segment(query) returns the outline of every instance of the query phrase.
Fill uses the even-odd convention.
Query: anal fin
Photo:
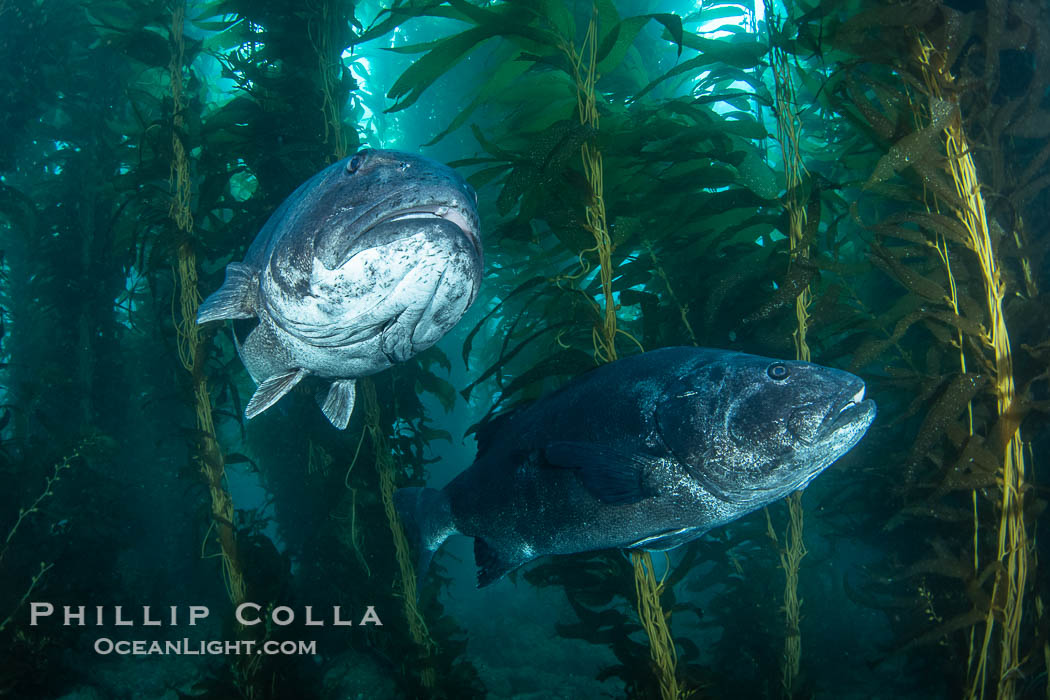
[[[198,309],[197,318],[198,325],[217,320],[251,318],[256,316],[252,303],[257,283],[252,269],[243,263],[231,263],[226,266],[225,280],[222,286],[201,303]]]
[[[299,368],[269,377],[260,384],[248,403],[245,412],[246,418],[251,419],[272,406],[309,374],[308,370]]]
[[[351,378],[333,381],[323,402],[319,402],[323,413],[338,430],[345,430],[348,424],[355,404],[356,388],[356,380]]]
[[[523,563],[512,561],[490,545],[483,538],[477,537],[474,541],[474,548],[475,562],[478,568],[478,587],[483,588],[493,583]]]

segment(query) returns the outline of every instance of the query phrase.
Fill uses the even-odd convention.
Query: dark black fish
[[[249,419],[267,409],[309,374],[332,380],[328,393],[320,398],[323,412],[336,427],[345,428],[353,410],[356,378],[379,372],[430,347],[457,323],[476,296],[483,272],[475,191],[449,167],[423,157],[394,151],[368,150],[334,164],[304,183],[276,210],[255,239],[243,262],[227,265],[225,284],[201,304],[196,322],[251,318],[259,321],[238,346],[239,355],[258,386],[245,411]]]
[[[720,350],[678,347],[652,351],[597,368],[550,395],[491,421],[478,432],[478,455],[474,463],[443,489],[407,488],[396,492],[396,505],[421,550],[420,576],[445,538],[457,532],[474,537],[479,586],[486,586],[517,567],[540,556],[613,548],[669,550],[805,486],[859,441],[875,417],[875,403],[864,399],[864,382],[852,374],[803,362],[783,361]]]

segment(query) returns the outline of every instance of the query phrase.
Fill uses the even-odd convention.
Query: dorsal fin
[[[532,403],[531,400],[517,404],[508,410],[496,415],[488,415],[471,428],[467,433],[474,432],[477,441],[478,449],[476,457],[480,458],[492,445],[496,435],[504,429],[510,419]]]

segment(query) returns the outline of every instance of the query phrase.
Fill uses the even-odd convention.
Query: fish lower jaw
[[[467,239],[471,242],[480,253],[480,243],[475,232],[475,228],[465,215],[455,207],[447,205],[428,205],[401,211],[384,217],[371,226],[373,227],[385,223],[397,222],[416,219],[435,219],[447,221],[455,225]]]
[[[463,231],[465,235],[472,236],[472,226],[465,216],[455,208],[445,205],[432,205],[404,210],[382,218],[373,225],[415,219],[440,219],[448,221],[454,224]]]

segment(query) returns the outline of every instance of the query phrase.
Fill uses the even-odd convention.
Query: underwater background
[[[1050,698],[1050,591],[1041,567],[1047,491],[1041,471],[1050,451],[1050,8],[1044,0],[615,1],[341,0],[0,0],[0,698]],[[478,591],[470,539],[454,538],[437,556],[416,597],[414,561],[390,498],[395,487],[445,484],[474,461],[476,425],[614,358],[672,345],[698,345],[815,362],[859,374],[880,411],[866,438],[804,491],[663,556],[609,551],[543,559]],[[309,394],[295,392],[251,422],[242,413],[255,387],[237,357],[229,328],[195,326],[196,309],[286,196],[322,167],[368,146],[414,151],[454,166],[478,190],[486,273],[478,299],[454,331],[419,356],[359,383],[358,404],[346,432],[332,428]],[[281,655],[133,655],[96,652],[96,639],[316,641],[313,652]],[[237,625],[232,610],[243,601],[330,613],[340,605],[354,626]],[[128,610],[209,607],[201,625],[114,627],[115,605]],[[29,624],[32,602],[106,608],[106,625]],[[372,605],[383,625],[357,625]]]

